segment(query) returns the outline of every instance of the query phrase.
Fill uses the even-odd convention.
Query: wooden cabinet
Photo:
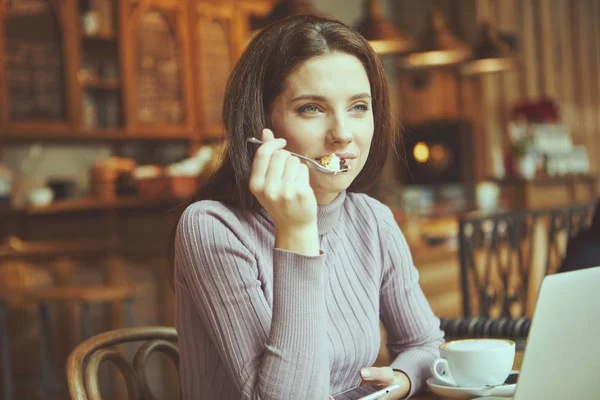
[[[23,140],[45,138],[68,140],[88,139],[117,141],[121,139],[183,139],[195,142],[224,138],[221,116],[225,87],[230,73],[252,34],[253,21],[267,14],[273,8],[273,0],[0,0],[0,139],[16,139]]]
[[[122,39],[126,84],[127,82],[125,109],[127,116],[127,130],[135,135],[184,136],[191,133],[194,123],[194,113],[192,107],[192,91],[189,53],[189,37],[186,1],[146,0],[126,1],[126,8],[122,22]]]
[[[124,118],[122,107],[124,94],[122,84],[122,66],[120,54],[119,31],[118,22],[121,14],[118,0],[76,0],[76,17],[79,22],[78,26],[77,45],[77,99],[80,106],[77,123],[78,129],[83,135],[101,137],[108,133],[116,135],[123,134]]]
[[[74,86],[75,69],[72,42],[74,29],[73,10],[73,0],[13,0],[9,2],[5,0],[0,3],[0,126],[3,132],[9,132],[16,136],[25,136],[30,132],[42,132],[47,133],[72,131],[76,117]]]

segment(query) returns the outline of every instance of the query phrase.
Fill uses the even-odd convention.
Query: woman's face
[[[336,52],[312,58],[306,61],[288,76],[284,90],[274,102],[271,115],[272,127],[275,137],[286,138],[287,144],[286,149],[314,159],[334,153],[345,160],[352,169],[348,172],[335,174],[325,174],[310,168],[310,181],[319,204],[329,204],[342,191],[347,189],[366,163],[374,131],[374,122],[371,101],[370,83],[365,69],[357,58],[349,54]]]

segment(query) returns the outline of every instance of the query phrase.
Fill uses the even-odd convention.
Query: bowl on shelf
[[[174,176],[164,175],[162,176],[140,178],[136,179],[137,192],[140,197],[146,198],[174,197],[179,198],[188,198],[194,194],[197,190],[199,185],[199,176]]]
[[[45,187],[36,188],[29,190],[27,198],[27,202],[30,206],[41,207],[46,206],[52,203],[54,197],[54,193],[51,188]]]

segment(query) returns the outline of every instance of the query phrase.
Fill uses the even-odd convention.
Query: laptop
[[[600,266],[571,272],[548,275],[543,280],[536,305],[515,393],[514,400],[530,400],[534,399],[555,400],[600,400]],[[481,399],[507,399],[498,397],[481,397]]]

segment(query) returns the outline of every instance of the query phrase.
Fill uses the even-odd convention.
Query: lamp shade
[[[461,73],[465,75],[474,75],[478,74],[510,71],[516,69],[517,65],[516,58],[513,54],[514,52],[509,43],[498,31],[490,22],[485,22],[480,25],[477,36],[472,49],[472,58],[461,66]]]
[[[364,3],[364,17],[357,23],[355,27],[369,42],[377,54],[399,54],[408,52],[414,48],[414,41],[405,34],[399,32],[389,20],[384,17],[382,7],[379,0],[366,0]]]
[[[446,25],[444,17],[440,10],[436,8],[431,8],[428,14],[427,24],[424,32],[419,41],[416,51],[404,57],[400,61],[400,67],[404,69],[421,69],[453,65],[457,65],[470,58],[471,54],[470,48],[464,44],[450,32]]]

